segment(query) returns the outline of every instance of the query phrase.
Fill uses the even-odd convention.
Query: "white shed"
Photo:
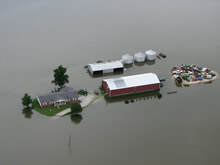
[[[94,74],[96,74],[101,73],[99,74],[107,73],[111,73],[117,71],[121,71],[123,72],[124,67],[121,61],[109,61],[111,62],[99,63],[89,64],[88,67],[89,72],[93,75]]]

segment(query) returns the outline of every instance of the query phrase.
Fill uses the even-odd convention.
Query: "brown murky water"
[[[219,127],[220,123],[219,98],[220,81],[218,80],[210,84],[195,85],[188,87],[177,87],[170,78],[169,71],[173,66],[194,63],[210,67],[220,73],[220,9],[220,0],[166,0],[149,1],[139,0],[135,1],[115,0],[110,1],[96,0],[92,1],[86,0],[76,1],[66,0],[62,1],[54,0],[24,0],[20,1],[12,0],[0,1],[0,137],[0,165],[20,164],[27,165],[53,165],[68,164],[85,165],[89,164],[100,165],[120,165],[147,164],[156,165],[160,164],[167,165],[196,165],[220,165],[220,134]],[[122,98],[108,101],[102,100],[84,110],[81,117],[72,119],[68,116],[56,119],[43,116],[36,112],[22,111],[21,98],[27,91],[33,98],[40,94],[50,92],[54,86],[50,83],[53,75],[52,70],[61,64],[67,67],[70,78],[69,86],[94,90],[100,85],[102,77],[92,78],[87,74],[83,66],[98,60],[106,61],[120,59],[121,55],[128,53],[134,53],[151,49],[168,55],[166,59],[156,60],[155,64],[146,63],[142,66],[134,65],[126,70],[125,75],[129,75],[148,72],[153,72],[166,79],[164,86],[160,91],[162,98],[146,97],[137,97],[134,103],[125,104]],[[177,90],[177,94],[167,95],[167,92]]]

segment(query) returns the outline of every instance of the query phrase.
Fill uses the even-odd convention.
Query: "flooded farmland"
[[[38,0],[6,1],[0,0],[0,138],[0,165],[20,164],[27,165],[58,165],[62,164],[91,165],[120,165],[147,164],[156,165],[160,164],[167,165],[185,164],[190,165],[220,165],[220,135],[219,128],[220,122],[219,99],[220,79],[208,84],[201,84],[189,86],[177,86],[170,77],[170,68],[184,64],[197,64],[203,66],[207,66],[220,73],[220,18],[220,0],[184,0],[131,1],[119,0],[106,1],[96,0],[92,1],[86,0],[78,1]],[[44,116],[35,111],[22,110],[21,99],[25,93],[29,93],[34,99],[37,95],[49,93],[55,88],[51,83],[53,76],[53,70],[60,64],[66,67],[70,81],[68,85],[77,89],[86,88],[91,92],[100,86],[102,78],[107,78],[152,72],[157,74],[159,78],[166,78],[164,85],[159,92],[163,96],[159,99],[154,92],[110,99],[101,99],[82,111],[81,116],[74,117],[68,116],[57,118]],[[91,77],[83,66],[97,61],[120,60],[122,55],[143,52],[150,49],[166,54],[167,58],[158,59],[154,62],[136,63],[126,69],[123,74]],[[135,101],[127,104],[123,101],[131,99]],[[171,91],[178,91],[174,94],[167,95]]]

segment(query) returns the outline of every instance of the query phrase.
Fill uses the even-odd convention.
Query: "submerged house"
[[[147,91],[151,91],[160,89],[160,82],[156,74],[152,73],[146,73],[144,74],[143,74],[128,76],[116,78],[104,79],[102,81],[102,86],[105,89],[109,97],[116,96],[129,94],[143,92]]]
[[[111,73],[119,71],[123,72],[124,67],[121,61],[109,61],[111,62],[99,63],[90,64],[89,63],[88,68],[89,71],[92,75],[97,74]]]
[[[66,87],[68,88],[64,88],[59,91],[61,92],[52,93],[44,95],[37,96],[37,99],[41,107],[45,107],[54,106],[64,105],[70,103],[77,102],[78,100],[78,92],[72,88]]]

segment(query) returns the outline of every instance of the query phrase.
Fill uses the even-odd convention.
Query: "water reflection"
[[[107,103],[119,102],[123,102],[122,101],[126,103],[126,104],[135,102],[139,101],[143,101],[153,99],[161,99],[162,97],[162,95],[158,89],[157,91],[153,91],[141,93],[134,94],[122,96],[111,97],[105,96],[105,99]]]
[[[134,61],[134,65],[139,66],[144,66],[145,65],[145,61],[143,62],[138,62]]]
[[[23,113],[25,118],[30,119],[31,118],[33,113],[31,109],[29,108],[24,108],[22,111],[22,115]]]
[[[210,82],[206,82],[203,84],[212,84],[212,81],[208,81]]]
[[[76,115],[71,115],[71,117],[70,117],[72,122],[75,124],[79,124],[82,120],[83,118],[81,114],[74,114]]]
[[[175,83],[176,87],[182,88],[182,84],[177,82],[178,81],[173,80]]]
[[[133,63],[129,64],[124,64],[124,68],[131,68],[133,65]]]
[[[146,63],[148,65],[154,65],[156,60],[147,60]]]

